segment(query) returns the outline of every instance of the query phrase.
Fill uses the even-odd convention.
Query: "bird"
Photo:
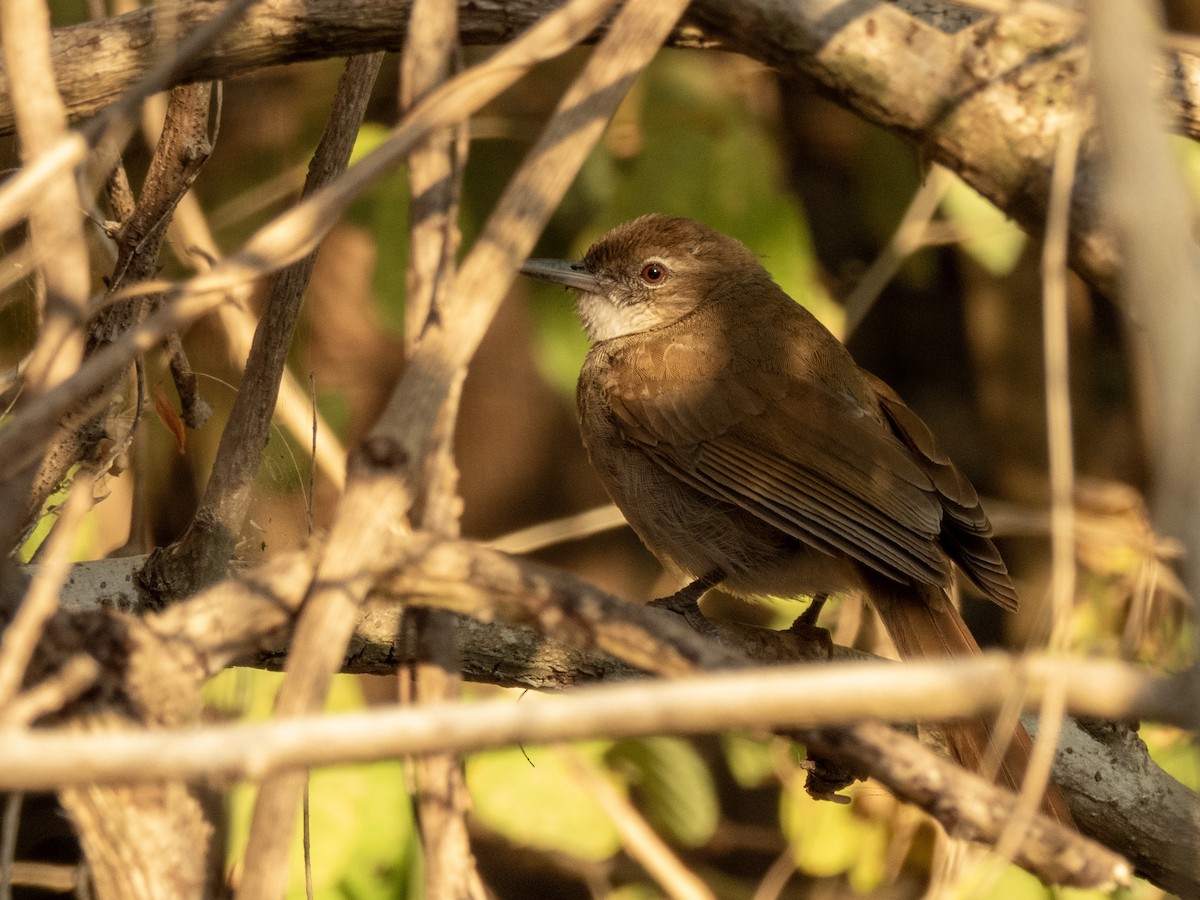
[[[651,213],[617,226],[593,243],[581,260],[527,259],[522,274],[574,290],[576,311],[592,344],[577,380],[577,405],[582,442],[600,482],[647,548],[686,585],[659,604],[699,619],[698,599],[714,586],[740,597],[814,598],[803,619],[815,626],[815,612],[830,594],[860,593],[873,605],[902,658],[978,655],[980,650],[949,595],[955,566],[990,600],[1011,612],[1019,599],[975,490],[926,425],[887,384],[858,365],[843,344],[807,310],[784,292],[745,244],[688,218]],[[979,771],[992,736],[990,722],[980,719],[944,726],[951,753],[963,767]],[[1000,781],[1015,791],[1020,785],[1030,747],[1029,735],[1018,724],[1001,764]],[[1043,799],[1043,810],[1064,824],[1072,823],[1064,796],[1051,781]]]

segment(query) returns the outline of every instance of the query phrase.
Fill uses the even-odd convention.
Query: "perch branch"
[[[720,623],[721,646],[698,638],[672,615],[612,598],[564,573],[463,542],[418,536],[401,573],[385,567],[372,577],[375,598],[364,610],[344,666],[349,671],[390,672],[413,655],[399,628],[400,607],[436,602],[494,623],[460,618],[458,628],[466,676],[477,681],[543,689],[630,678],[642,674],[612,654],[634,660],[645,670],[684,674],[696,663],[709,668],[722,666],[735,656],[766,662],[825,661],[826,649],[792,634]],[[1200,890],[1200,862],[1191,850],[1200,839],[1200,799],[1160,770],[1128,729],[1083,727],[1068,719],[1054,770],[1082,830],[1130,857],[1139,872],[1183,894]],[[893,694],[866,710],[855,702],[855,713],[925,720],[930,694],[952,694],[974,713],[1002,700],[1019,677],[1034,683],[1068,677],[1068,702],[1078,713],[1125,720],[1170,715],[1175,721],[1199,707],[1187,677],[1159,680],[1117,663],[1039,660],[1019,664],[1002,657],[941,664],[940,687],[907,685],[908,667],[890,664],[863,695],[877,697],[880,685],[905,684],[909,700]],[[281,556],[146,620],[176,656],[216,672],[233,660],[276,665],[282,659],[291,621],[311,580],[317,550]],[[136,608],[128,577],[139,561],[112,560],[81,565],[67,588],[92,601],[105,590],[123,608]],[[853,652],[834,647],[834,659],[858,659]],[[1036,691],[1025,700],[1037,703]]]

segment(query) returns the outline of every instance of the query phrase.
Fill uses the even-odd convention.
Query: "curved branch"
[[[696,663],[716,669],[735,656],[763,663],[830,660],[828,648],[795,634],[719,623],[721,645],[697,638],[674,615],[613,598],[569,575],[469,543],[417,535],[405,549],[402,562],[379,568],[372,600],[363,611],[345,661],[345,671],[387,673],[414,657],[400,627],[401,605],[436,605],[454,610],[467,679],[546,690],[642,676],[629,660],[640,661],[646,669],[686,671]],[[1200,798],[1156,766],[1135,734],[1124,728],[1066,721],[1054,771],[1084,832],[1129,858],[1137,872],[1183,895],[1200,892],[1200,861],[1192,851],[1200,841]],[[212,673],[231,663],[278,667],[285,657],[291,626],[313,573],[319,547],[304,553],[286,554],[144,620],[179,664]],[[1082,669],[1083,661],[1045,663],[1075,672],[1074,708],[1097,716],[1151,718],[1169,708],[1195,711],[1200,703],[1188,699],[1196,684],[1185,679],[1146,682],[1159,686],[1131,704],[1130,681],[1100,680],[1126,668],[1118,666]],[[68,584],[68,598],[94,600],[101,596],[125,611],[146,610],[129,579],[142,560],[128,558],[81,564]],[[1021,661],[987,660],[952,663],[953,696],[976,712],[996,702],[996,693],[1024,679]],[[914,717],[930,716],[928,684],[914,693],[920,702],[906,711]],[[924,675],[907,666],[888,670],[888,685]],[[897,694],[884,706],[888,718],[906,718]],[[833,647],[832,660],[863,659],[856,651]],[[879,691],[877,675],[863,697]],[[913,798],[920,797],[920,785],[910,785]],[[891,783],[903,793],[903,781]]]
[[[924,154],[954,170],[1029,231],[1041,231],[1054,148],[1065,112],[1085,99],[1078,77],[1083,51],[1080,20],[1017,10],[996,17],[937,0],[920,4],[920,13],[866,0],[738,0],[698,0],[671,39],[676,46],[715,47],[740,52],[788,73],[805,75],[834,100],[917,144]],[[181,74],[183,80],[224,78],[271,65],[400,47],[409,5],[370,0],[282,0],[252,6],[240,27],[193,61]],[[152,65],[159,49],[151,8],[117,17],[55,30],[53,50],[60,88],[72,116],[83,117],[111,102]],[[1099,212],[1095,140],[1085,141],[1072,208],[1071,263],[1099,290],[1112,292],[1119,251]],[[550,0],[497,0],[460,4],[461,40],[466,44],[502,44],[554,7]],[[1200,57],[1189,48],[1174,48],[1161,55],[1164,101],[1180,132],[1200,137]],[[218,3],[191,3],[179,8],[179,27],[192,29],[221,9]],[[0,71],[0,132],[12,129],[12,115],[7,81]]]

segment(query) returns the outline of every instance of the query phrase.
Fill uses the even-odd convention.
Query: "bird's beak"
[[[582,262],[547,259],[532,259],[526,261],[520,268],[520,273],[545,282],[560,284],[573,289],[589,293],[603,293],[596,277],[586,269]]]

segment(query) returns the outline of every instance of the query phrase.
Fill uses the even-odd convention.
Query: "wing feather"
[[[687,383],[643,382],[639,391],[612,397],[610,403],[626,438],[636,442],[663,467],[697,489],[738,506],[798,540],[828,553],[844,554],[890,578],[946,585],[949,581],[949,565],[938,544],[943,512],[932,480],[882,421],[815,381],[804,381],[760,372],[756,377],[710,380],[700,389]]]

